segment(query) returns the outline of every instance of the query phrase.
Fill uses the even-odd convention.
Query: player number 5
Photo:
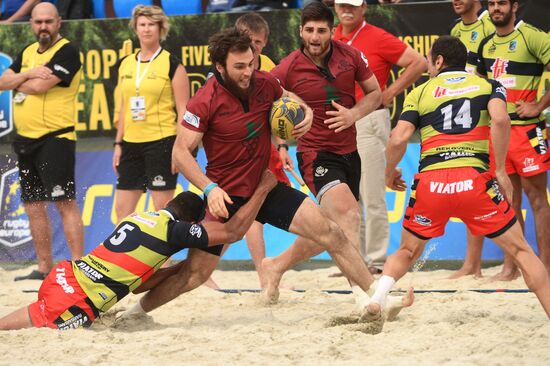
[[[119,245],[123,242],[127,235],[126,231],[130,231],[134,230],[134,227],[128,224],[124,224],[121,228],[117,230],[117,234],[110,239],[110,243],[113,245]]]

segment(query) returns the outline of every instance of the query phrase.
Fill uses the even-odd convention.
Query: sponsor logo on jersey
[[[498,183],[496,179],[493,179],[492,184],[492,188],[499,202],[504,200],[504,195],[501,193],[499,184]]]
[[[472,85],[463,88],[455,89],[451,89],[439,86],[436,87],[433,94],[434,94],[434,98],[451,97],[462,95],[466,94],[471,92],[480,90],[480,86],[478,85]]]
[[[467,157],[471,157],[475,156],[475,154],[470,152],[460,151],[449,151],[451,152],[447,152],[441,153],[439,154],[441,158],[443,158],[445,161],[453,159]]]
[[[83,274],[94,282],[96,282],[104,277],[104,275],[99,272],[95,269],[86,263],[80,260],[77,264]]]
[[[430,191],[434,193],[443,194],[451,194],[474,190],[473,189],[473,180],[471,179],[461,181],[448,183],[442,182],[438,182],[430,181]]]
[[[75,292],[73,287],[68,284],[66,277],[65,268],[56,268],[56,283],[60,285],[65,293],[72,294]]]
[[[535,171],[539,169],[539,165],[537,164],[535,164],[535,160],[536,159],[527,157],[528,158],[525,158],[523,163],[524,165],[523,169],[521,170],[525,173]]]
[[[470,38],[470,42],[476,42],[479,37],[479,33],[477,31],[473,31],[471,34]]]
[[[462,76],[458,77],[455,77],[445,78],[445,84],[455,84],[464,82],[466,80],[466,76]]]
[[[136,221],[140,222],[150,227],[155,227],[157,223],[156,221],[145,218],[136,213],[134,213],[129,216]]]
[[[500,76],[507,74],[507,69],[509,61],[497,57],[494,62],[492,66],[490,68],[492,72],[492,75],[494,79],[499,79]]]
[[[507,95],[507,92],[505,87],[501,86],[500,86],[495,89],[496,94],[497,93],[498,93],[502,94],[506,99]]]
[[[32,240],[28,217],[25,212],[23,205],[20,199],[21,193],[21,189],[18,177],[18,168],[14,167],[1,175],[0,182],[0,244],[9,247],[15,247],[26,243]]]
[[[318,166],[315,171],[315,176],[317,177],[321,177],[325,175],[328,171],[328,169],[321,166]]]
[[[197,128],[199,128],[200,121],[200,117],[188,111],[186,111],[183,118],[185,122]]]
[[[55,71],[59,71],[65,73],[63,74],[69,75],[69,71],[65,68],[62,66],[58,64],[54,64],[53,67]]]
[[[517,48],[517,40],[512,40],[509,44],[508,50],[510,51],[508,52],[515,52]]]
[[[418,223],[419,225],[426,226],[431,226],[432,220],[419,214],[415,214],[414,217],[414,222]]]
[[[189,232],[191,235],[196,237],[199,238],[202,236],[202,230],[201,226],[197,224],[194,224],[190,227]]]
[[[489,55],[490,54],[493,54],[496,50],[496,45],[494,44],[492,44],[488,50]]]

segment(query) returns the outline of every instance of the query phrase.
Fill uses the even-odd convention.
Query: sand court
[[[262,305],[257,293],[226,294],[202,287],[150,313],[151,317],[120,323],[114,323],[115,313],[134,304],[138,297],[129,295],[87,330],[81,329],[61,332],[48,329],[34,329],[0,332],[0,365],[31,364],[103,365],[116,363],[122,365],[174,363],[194,365],[288,364],[293,365],[415,365],[541,365],[550,363],[550,324],[533,293],[475,293],[467,289],[526,289],[521,278],[509,283],[489,283],[470,277],[458,280],[446,280],[452,272],[443,270],[408,273],[395,287],[405,289],[412,283],[416,290],[457,289],[455,293],[426,292],[417,294],[413,308],[404,309],[394,322],[385,322],[382,333],[373,335],[351,330],[349,326],[326,326],[332,316],[351,314],[355,309],[353,295],[323,293],[319,289],[348,290],[345,279],[328,277],[337,269],[333,267],[313,270],[291,271],[284,276],[282,285],[307,290],[301,293],[282,289],[279,304],[268,307]],[[33,281],[13,282],[13,277],[26,272],[29,268],[13,271],[0,270],[0,316],[36,299],[36,293],[27,293],[22,290],[36,290],[39,285]],[[257,288],[257,275],[251,271],[215,271],[214,278],[222,288]],[[499,267],[483,270],[486,276],[498,273]]]

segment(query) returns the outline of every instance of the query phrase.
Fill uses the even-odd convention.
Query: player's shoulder
[[[39,46],[38,42],[33,42],[24,46],[21,52],[22,53],[28,51],[32,52],[37,50]]]
[[[461,18],[456,18],[452,23],[450,27],[449,28],[448,34],[449,34],[452,36],[458,37],[460,26],[462,22]]]
[[[521,21],[521,23],[516,26],[516,28],[519,32],[528,37],[548,37],[548,34],[535,26],[525,22]]]
[[[302,53],[302,49],[298,49],[290,53],[286,56],[280,61],[279,65],[288,66],[295,64],[296,62],[300,57]]]
[[[483,49],[487,43],[491,41],[494,37],[496,33],[492,33],[490,34],[481,40],[479,47],[480,50],[484,50]]]
[[[332,42],[333,46],[333,54],[337,53],[341,53],[343,55],[347,57],[355,57],[359,55],[360,56],[361,55],[361,51],[360,51],[356,48],[349,45],[341,41],[337,40],[333,40]]]

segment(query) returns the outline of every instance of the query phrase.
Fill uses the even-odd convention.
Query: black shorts
[[[357,151],[344,155],[321,151],[320,152],[310,151],[297,153],[297,158],[300,172],[307,186],[319,201],[324,193],[336,185],[342,183],[347,184],[356,199],[359,200],[359,186],[361,174],[361,162],[360,157]],[[383,172],[377,172],[376,173],[383,174]]]
[[[307,197],[305,194],[280,182],[271,191],[267,196],[256,218],[257,221],[263,224],[269,224],[287,232],[298,209]],[[241,197],[230,196],[234,204],[227,206],[230,217],[236,213],[238,209],[246,203],[248,199]],[[215,255],[220,256],[224,245],[219,245],[212,247],[201,249]]]
[[[60,201],[75,198],[75,149],[76,145],[75,141],[64,138],[51,138],[43,143],[29,155],[18,155],[18,159],[21,191],[21,201],[26,202],[49,201]]]
[[[149,142],[137,143],[123,142],[121,146],[122,150],[118,168],[117,189],[124,190],[142,190],[144,193],[147,189],[155,191],[171,190],[175,189],[177,182],[177,174],[171,174],[171,161],[172,150],[176,136],[171,136],[158,140]]]

